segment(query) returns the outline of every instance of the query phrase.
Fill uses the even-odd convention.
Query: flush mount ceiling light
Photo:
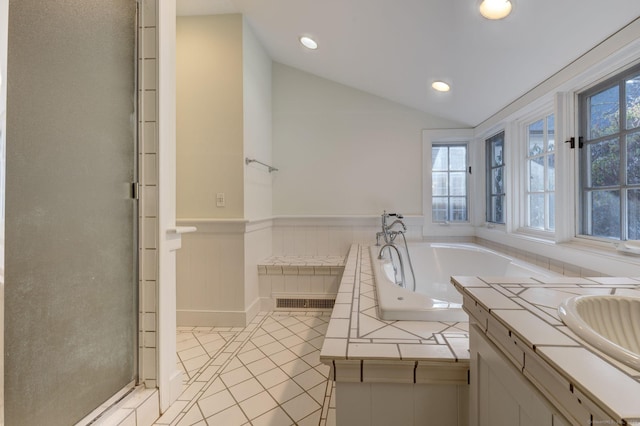
[[[512,3],[508,0],[483,0],[479,7],[481,15],[487,19],[496,20],[502,19],[509,15],[512,9]]]
[[[434,81],[431,86],[434,90],[441,92],[448,92],[450,89],[450,85],[442,81]]]
[[[306,36],[301,36],[299,39],[300,43],[307,48],[311,50],[315,50],[319,47],[316,41],[310,37]]]

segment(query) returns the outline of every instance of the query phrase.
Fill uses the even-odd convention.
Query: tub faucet
[[[379,246],[380,244],[380,237],[383,237],[385,243],[391,243],[394,241],[398,234],[405,232],[407,230],[406,226],[402,220],[404,215],[396,213],[388,213],[384,210],[382,216],[382,221],[381,232],[376,232],[376,245]],[[390,217],[396,217],[397,219],[393,222],[387,226],[387,219]],[[396,225],[402,226],[402,231],[394,231],[390,230]]]
[[[401,253],[396,245],[392,243],[385,243],[381,248],[379,252],[378,259],[384,259],[384,251],[386,247],[389,252],[389,258],[394,270],[394,280],[396,284],[402,287],[406,287],[405,274],[404,265]],[[393,262],[393,255],[391,249],[393,248],[397,255],[399,262],[401,274],[401,280],[397,282],[395,275],[397,275],[397,269]]]
[[[388,226],[389,231],[394,225],[398,224],[402,226],[404,232],[405,231],[407,230],[406,226],[401,219],[397,219],[389,225]]]

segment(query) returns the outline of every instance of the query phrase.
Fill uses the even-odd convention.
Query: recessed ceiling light
[[[480,6],[480,12],[485,18],[493,20],[497,20],[502,19],[509,15],[512,9],[512,3],[508,0],[483,0]]]
[[[318,46],[317,42],[313,39],[307,36],[301,36],[299,39],[300,43],[304,46],[309,49],[314,50],[318,48]]]
[[[431,86],[432,86],[433,89],[440,92],[446,92],[450,90],[450,85],[442,81],[434,81]]]

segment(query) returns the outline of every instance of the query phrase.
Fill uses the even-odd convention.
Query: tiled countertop
[[[466,384],[469,365],[468,336],[468,322],[385,321],[378,318],[376,293],[368,246],[353,244],[349,253],[333,311],[320,356],[322,362],[332,366],[335,381],[360,382],[430,383]]]
[[[564,414],[585,425],[594,419],[610,419],[620,424],[640,424],[640,372],[627,367],[600,352],[579,338],[566,327],[558,316],[557,309],[561,302],[572,296],[588,294],[610,294],[640,297],[640,278],[622,278],[608,277],[586,278],[562,277],[543,280],[497,277],[453,277],[452,281],[458,290],[464,294],[464,308],[483,331],[505,354],[516,367],[555,405],[564,407]]]

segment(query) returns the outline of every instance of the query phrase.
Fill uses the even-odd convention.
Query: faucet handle
[[[388,216],[393,216],[398,218],[399,219],[403,219],[403,215],[398,213],[389,213]]]

